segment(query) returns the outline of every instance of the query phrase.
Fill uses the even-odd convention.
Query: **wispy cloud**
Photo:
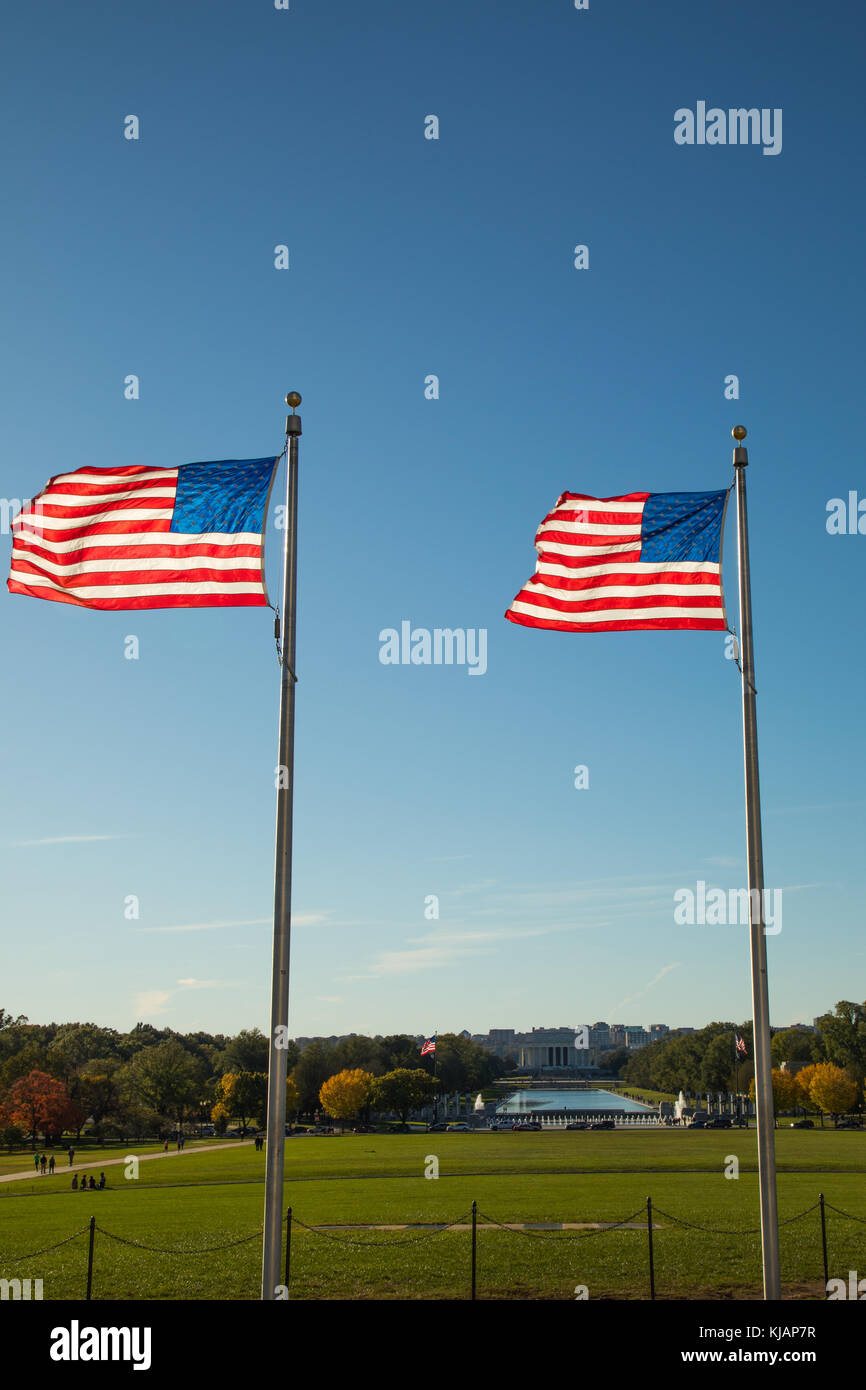
[[[172,995],[172,991],[153,989],[139,992],[135,997],[134,1004],[134,1010],[137,1017],[143,1019],[149,1018],[169,1012],[166,1006]]]
[[[8,847],[28,847],[61,844],[84,843],[107,841],[114,841],[124,838],[131,838],[127,835],[111,834],[113,835],[73,835],[50,837],[28,840],[12,841]]]
[[[677,961],[666,965],[643,987],[630,995],[625,997],[612,1006],[610,1013],[613,1014],[625,1006],[644,996],[652,989],[670,972],[682,966],[682,962]]]
[[[254,919],[223,919],[206,922],[135,928],[138,932],[157,933],[181,933],[216,930],[251,926],[270,925],[273,921],[272,916]],[[310,926],[329,922],[329,913],[295,913],[291,919],[294,926]]]

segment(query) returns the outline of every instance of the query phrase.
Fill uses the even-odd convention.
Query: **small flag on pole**
[[[436,1035],[432,1035],[434,1036],[426,1040],[425,1040],[420,1050],[420,1055],[435,1054],[436,1050]]]
[[[744,1040],[741,1035],[736,1035],[736,1050],[738,1054],[745,1056],[747,1051],[746,1045]]]
[[[86,467],[51,478],[45,489],[14,518],[11,570],[7,585],[10,592],[102,610],[268,605],[263,566],[263,529],[268,500],[278,458],[193,463],[172,468],[137,466],[106,469]]]
[[[517,595],[504,616],[515,624],[573,632],[669,629],[728,630],[721,577],[721,551],[727,490],[704,493],[629,494],[605,499],[564,492],[536,531],[537,571]]]

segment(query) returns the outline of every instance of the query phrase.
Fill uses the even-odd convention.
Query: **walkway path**
[[[156,1159],[181,1158],[188,1154],[197,1154],[224,1149],[235,1148],[240,1144],[247,1144],[253,1140],[237,1140],[232,1142],[210,1145],[202,1145],[186,1150],[171,1149],[167,1152],[160,1150],[153,1153],[135,1155],[140,1162]],[[125,1156],[118,1158],[95,1158],[85,1163],[64,1164],[57,1161],[54,1174],[45,1176],[58,1176],[64,1174],[70,1174],[84,1170],[90,1171],[96,1168],[102,1169],[111,1166],[124,1165],[128,1160]],[[44,1175],[32,1168],[28,1171],[4,1175],[0,1175],[0,1183],[39,1178]],[[135,1147],[131,1143],[130,1150]]]

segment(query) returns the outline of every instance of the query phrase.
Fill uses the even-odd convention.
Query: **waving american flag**
[[[150,609],[170,607],[267,606],[263,566],[263,529],[269,494],[278,458],[271,458],[194,463],[171,468],[140,466],[109,468],[84,467],[52,477],[40,494],[14,517],[12,560],[7,586],[10,592],[102,610]]]
[[[721,547],[727,490],[704,493],[636,493],[606,498],[564,492],[536,531],[537,568],[504,615],[514,624],[576,632],[664,629],[727,630],[721,576]]]

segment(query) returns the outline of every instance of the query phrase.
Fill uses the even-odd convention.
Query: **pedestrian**
[[[34,1163],[35,1169],[38,1173],[40,1165],[40,1156],[37,1152],[34,1156]]]
[[[72,1190],[75,1191],[78,1189],[78,1179],[77,1174],[73,1174],[72,1183],[71,1182]]]
[[[103,1190],[106,1185],[106,1179],[104,1171],[100,1175],[100,1179],[98,1185],[99,1190]]]
[[[53,1154],[52,1154],[49,1160],[48,1169],[49,1167],[49,1174],[53,1176],[55,1169],[55,1158]]]
[[[40,1159],[40,1166],[42,1175],[46,1174],[47,1168],[47,1155],[43,1153]]]
[[[71,1145],[68,1149],[68,1160],[70,1167],[74,1160],[74,1149]]]
[[[164,1152],[167,1154],[169,1145],[168,1146],[168,1141],[167,1138],[164,1142],[163,1149],[164,1147]]]

